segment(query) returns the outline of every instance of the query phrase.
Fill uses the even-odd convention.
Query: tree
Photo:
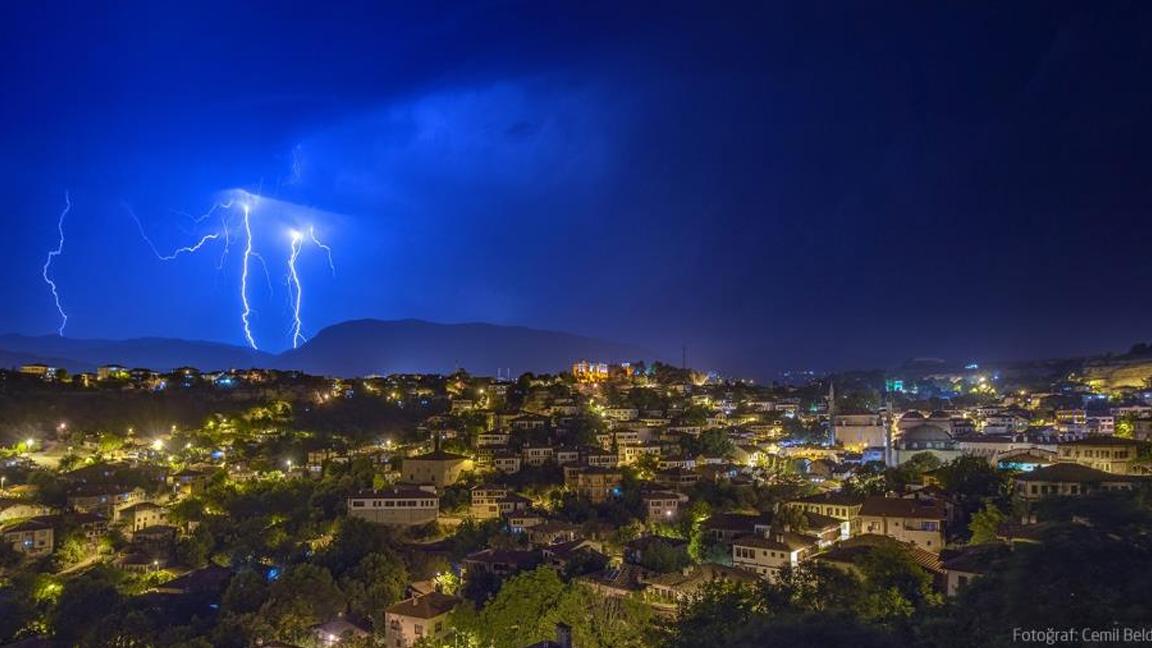
[[[727,646],[738,645],[734,640],[739,628],[743,627],[760,614],[761,599],[755,587],[741,582],[716,580],[705,584],[682,606],[679,616],[664,645],[670,648],[695,648],[699,646]]]
[[[854,497],[862,498],[867,496],[884,495],[888,488],[888,481],[885,476],[885,468],[882,462],[870,462],[860,467],[857,471],[846,480],[842,488],[845,493]]]
[[[335,573],[341,574],[356,565],[368,555],[374,553],[384,553],[391,550],[392,540],[391,530],[357,518],[347,517],[342,519],[332,542],[321,557],[321,562]]]
[[[1045,534],[1042,544],[1022,544],[1007,552],[1003,562],[963,589],[954,604],[940,609],[916,629],[924,644],[942,648],[964,648],[970,646],[1008,647],[1014,645],[1012,628],[1041,628],[1050,627],[1085,628],[1142,627],[1152,615],[1152,582],[1146,575],[1152,568],[1152,549],[1143,531],[1103,530],[1079,524],[1064,524]]]
[[[699,454],[716,457],[726,457],[733,451],[734,446],[726,430],[718,429],[705,429],[695,440],[687,436],[683,441],[689,454]]]
[[[539,568],[532,571],[519,574],[508,579],[498,593],[479,613],[475,618],[476,627],[469,628],[498,648],[522,646],[552,638],[556,623],[560,621],[568,589],[555,572],[547,568]]]
[[[233,576],[221,599],[221,610],[224,615],[238,615],[257,612],[268,599],[268,585],[264,576],[253,570],[241,570]]]
[[[665,542],[653,542],[645,549],[639,562],[643,567],[659,573],[667,573],[679,571],[692,564],[686,549],[674,546]]]
[[[110,616],[120,608],[123,599],[117,588],[118,576],[110,567],[98,566],[68,581],[64,586],[52,618],[56,638],[66,641],[78,642],[104,618]]]
[[[1115,436],[1119,438],[1130,439],[1134,438],[1134,417],[1131,415],[1124,415],[1117,419],[1115,425]],[[1151,376],[1148,380],[1152,380]]]
[[[809,526],[808,518],[804,510],[798,507],[788,506],[780,506],[776,512],[772,522],[773,526],[780,530],[791,531],[802,533],[808,530]]]
[[[998,497],[1003,494],[1006,484],[1005,477],[983,458],[974,456],[962,456],[944,465],[936,473],[942,488],[964,506],[971,506],[988,498]]]
[[[584,648],[640,648],[646,644],[643,638],[652,612],[638,601],[622,601],[604,597],[580,585],[562,581],[555,571],[544,566],[532,571],[521,573],[507,580],[496,595],[478,612],[464,605],[454,613],[452,623],[456,628],[462,645],[476,645],[498,648],[516,648],[553,638],[557,624],[564,623],[572,628],[574,645]],[[456,645],[454,640],[442,645]]]
[[[18,565],[23,561],[24,555],[15,549],[10,543],[4,542],[0,542],[0,569],[7,569],[12,568]]]
[[[859,600],[858,610],[862,618],[880,621],[886,621],[910,616],[916,609],[941,603],[939,596],[934,592],[931,575],[918,565],[907,550],[896,544],[876,546],[862,558],[858,565],[865,585]]]
[[[259,612],[274,627],[278,629],[278,634],[283,638],[291,640],[302,638],[311,626],[327,621],[343,609],[345,604],[344,598],[328,570],[322,567],[305,563],[289,567],[281,578],[273,583],[269,590],[269,596]]]
[[[845,571],[818,561],[810,561],[782,570],[775,580],[766,582],[761,591],[763,603],[771,613],[777,615],[803,613],[843,613],[851,610],[858,598],[862,584],[859,577],[853,572]]]
[[[384,627],[383,613],[386,608],[401,598],[409,581],[407,567],[392,553],[374,553],[365,556],[358,565],[347,572],[340,580],[340,586],[347,600],[351,612],[371,620],[377,630],[382,631]]]
[[[206,526],[201,525],[192,533],[181,538],[177,543],[175,550],[176,558],[180,563],[192,568],[199,568],[206,565],[210,554],[215,544],[213,536]]]
[[[991,502],[986,502],[984,508],[973,514],[968,528],[971,534],[970,544],[984,544],[998,541],[999,537],[998,530],[1002,523],[1006,520],[1006,516],[1002,510]]]
[[[585,616],[568,617],[564,620],[573,627],[574,645],[595,648],[646,648],[651,645],[650,636],[654,614],[651,607],[634,597],[624,598],[606,597],[582,585],[569,585],[570,595],[573,600],[569,608],[585,611]]]

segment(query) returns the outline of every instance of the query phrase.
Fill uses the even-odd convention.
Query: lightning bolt
[[[162,261],[171,261],[183,254],[190,254],[196,252],[209,242],[219,238],[221,234],[215,233],[206,234],[193,245],[181,247],[176,249],[170,254],[165,254],[161,253],[155,244],[146,233],[140,220],[132,209],[126,206],[124,207],[132,217],[138,228],[140,235],[148,245],[158,259]]]
[[[176,249],[169,253],[162,252],[148,235],[141,220],[127,204],[123,206],[133,219],[141,236],[157,258],[163,261],[171,261],[183,255],[195,254],[214,241],[221,240],[223,244],[221,254],[216,264],[218,270],[222,270],[231,250],[234,239],[241,240],[243,244],[240,283],[239,289],[242,306],[240,317],[246,342],[253,350],[260,350],[253,331],[253,315],[255,311],[249,293],[253,262],[258,262],[263,270],[270,296],[275,293],[268,264],[263,256],[256,251],[251,216],[257,200],[266,200],[258,194],[240,189],[234,189],[227,192],[233,197],[225,202],[218,202],[200,217],[177,211],[197,225],[218,214],[220,219],[220,229],[202,236],[191,244]],[[325,253],[330,270],[335,275],[333,249],[319,238],[313,225],[309,225],[306,235],[302,230],[291,230],[291,246],[288,260],[289,278],[289,293],[292,300],[292,315],[291,337],[293,349],[307,340],[303,332],[302,314],[302,281],[298,269],[298,261],[304,246],[309,241]],[[304,209],[299,206],[269,198],[275,216],[279,211]],[[239,206],[241,213],[241,227],[236,227],[234,206]]]
[[[221,233],[210,233],[203,236],[194,244],[178,248],[169,254],[162,254],[146,232],[141,220],[130,206],[126,203],[122,205],[136,223],[139,233],[158,259],[162,261],[171,261],[183,254],[191,254],[200,250],[204,245],[221,237]],[[196,223],[201,222],[212,215],[217,208],[229,209],[233,203],[230,201],[226,203],[217,203],[206,213],[198,217],[188,216]],[[226,220],[222,219],[223,233],[226,243],[225,254],[227,250],[228,237]]]
[[[54,250],[49,251],[42,269],[43,278],[50,288],[56,308],[61,317],[61,323],[57,331],[61,337],[68,321],[68,316],[62,307],[56,283],[49,275],[50,267],[54,258],[62,254],[65,240],[64,229],[64,220],[72,206],[68,191],[65,191],[65,206],[58,219],[58,244]]]
[[[301,179],[303,171],[303,153],[300,145],[295,145],[292,150],[292,159],[290,175],[285,184],[290,186],[298,184]]]
[[[243,254],[243,259],[241,281],[241,296],[243,307],[241,316],[245,337],[248,343],[254,350],[259,350],[251,330],[250,317],[252,310],[248,298],[247,289],[250,261],[253,254],[253,240],[250,219],[250,207],[246,202],[242,207],[245,238],[245,246]]]
[[[190,219],[194,224],[198,224],[211,217],[217,209],[229,209],[233,203],[231,200],[226,202],[214,204],[207,212],[198,216],[195,216],[189,213],[181,211],[174,211],[178,214]]]
[[[296,264],[302,249],[304,241],[304,235],[298,230],[290,230],[291,246],[288,261],[288,282],[293,301],[292,347],[296,348],[308,339],[302,333],[301,307],[302,303],[302,285]],[[314,244],[325,252],[330,270],[335,276],[335,268],[331,247],[325,244],[316,236],[314,226],[309,225],[308,235],[313,244]]]
[[[224,236],[224,244],[220,259],[219,260],[217,266],[217,271],[222,270],[225,261],[229,253],[231,244],[231,235],[226,218],[222,216],[221,220]]]
[[[256,252],[252,252],[251,257],[260,263],[261,268],[265,277],[269,295],[271,297],[274,293],[274,289],[271,278],[271,274],[266,261],[260,253]]]
[[[294,305],[293,310],[292,345],[296,349],[300,343],[306,341],[302,333],[301,307],[302,295],[302,289],[296,265],[301,250],[303,237],[300,232],[293,230],[291,234],[291,250],[288,261],[289,275],[289,283],[293,296]]]
[[[314,244],[326,252],[328,264],[334,277],[336,271],[333,259],[333,253],[331,247],[321,242],[315,234],[315,230],[313,226],[309,226],[309,235]]]

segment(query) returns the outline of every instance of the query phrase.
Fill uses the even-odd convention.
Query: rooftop
[[[844,506],[860,506],[863,502],[863,498],[858,497],[839,491],[835,491],[789,500],[788,503],[797,503],[822,504]]]
[[[50,524],[36,519],[28,519],[0,529],[0,533],[39,531],[53,528]]]
[[[990,570],[992,564],[1007,554],[1009,550],[1008,545],[997,543],[973,545],[942,555],[942,565],[944,569],[974,574],[983,574]]]
[[[1086,446],[1090,447],[1109,446],[1125,447],[1140,446],[1146,445],[1145,442],[1133,439],[1126,439],[1114,436],[1100,435],[1102,436],[1091,436],[1084,438],[1060,443],[1059,446]]]
[[[417,618],[428,619],[440,616],[449,612],[459,604],[461,599],[438,592],[433,592],[406,599],[387,608],[385,613]]]
[[[405,460],[438,461],[454,461],[456,460],[463,461],[469,458],[461,455],[440,450],[436,450],[431,452],[406,458]]]
[[[935,503],[923,502],[915,499],[889,498],[876,496],[865,499],[860,512],[860,516],[917,518],[939,520],[944,520],[947,516],[943,506]]]
[[[413,487],[407,488],[401,487],[383,490],[362,490],[352,497],[357,498],[410,499],[421,498],[438,497],[438,493]]]
[[[1053,482],[1086,483],[1140,481],[1139,477],[1114,474],[1072,462],[1060,462],[1017,475],[1015,480],[1025,482]]]
[[[906,551],[918,565],[929,571],[938,573],[943,569],[938,555],[907,543],[902,543],[890,537],[874,534],[864,534],[842,542],[831,549],[820,554],[815,558],[827,561],[854,564],[875,549],[881,547],[899,547]]]
[[[795,551],[816,545],[816,538],[796,533],[789,532],[781,534],[771,534],[771,538],[757,535],[748,535],[737,538],[733,541],[733,546],[752,547],[785,552]]]

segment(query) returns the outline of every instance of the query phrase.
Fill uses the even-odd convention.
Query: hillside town
[[[559,374],[493,378],[470,375],[395,375],[340,379],[269,370],[204,371],[189,367],[163,372],[109,365],[80,375],[42,364],[0,373],[0,641],[25,646],[488,646],[509,647],[756,645],[764,637],[816,636],[863,645],[989,645],[1010,638],[995,623],[1012,617],[996,602],[1006,589],[1032,587],[1036,609],[1068,604],[1067,591],[1151,564],[1145,536],[1152,526],[1152,385],[1111,386],[1070,374],[1037,381],[971,365],[953,368],[922,363],[901,372],[844,373],[762,385],[664,364],[578,362]]]

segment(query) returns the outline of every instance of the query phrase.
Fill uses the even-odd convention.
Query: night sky
[[[150,335],[245,343],[240,318],[241,247],[236,207],[195,220],[236,188],[266,197],[252,209],[253,248],[268,266],[250,265],[253,334],[261,348],[277,352],[291,345],[292,293],[286,280],[291,228],[314,233],[334,249],[334,276],[321,249],[304,243],[299,254],[304,335],[347,319],[367,317],[523,324],[637,343],[677,358],[686,343],[690,364],[761,377],[777,369],[892,366],[916,355],[982,361],[1125,349],[1150,335],[1152,264],[1152,6],[1147,3],[960,2],[848,3],[546,3],[248,3],[231,1],[170,3],[8,2],[0,10],[0,193],[0,332],[54,333],[60,322],[41,272],[68,191],[65,249],[50,267],[69,317],[67,336],[121,338]],[[222,238],[167,263],[153,255],[126,206],[163,254],[231,225],[227,257]]]

